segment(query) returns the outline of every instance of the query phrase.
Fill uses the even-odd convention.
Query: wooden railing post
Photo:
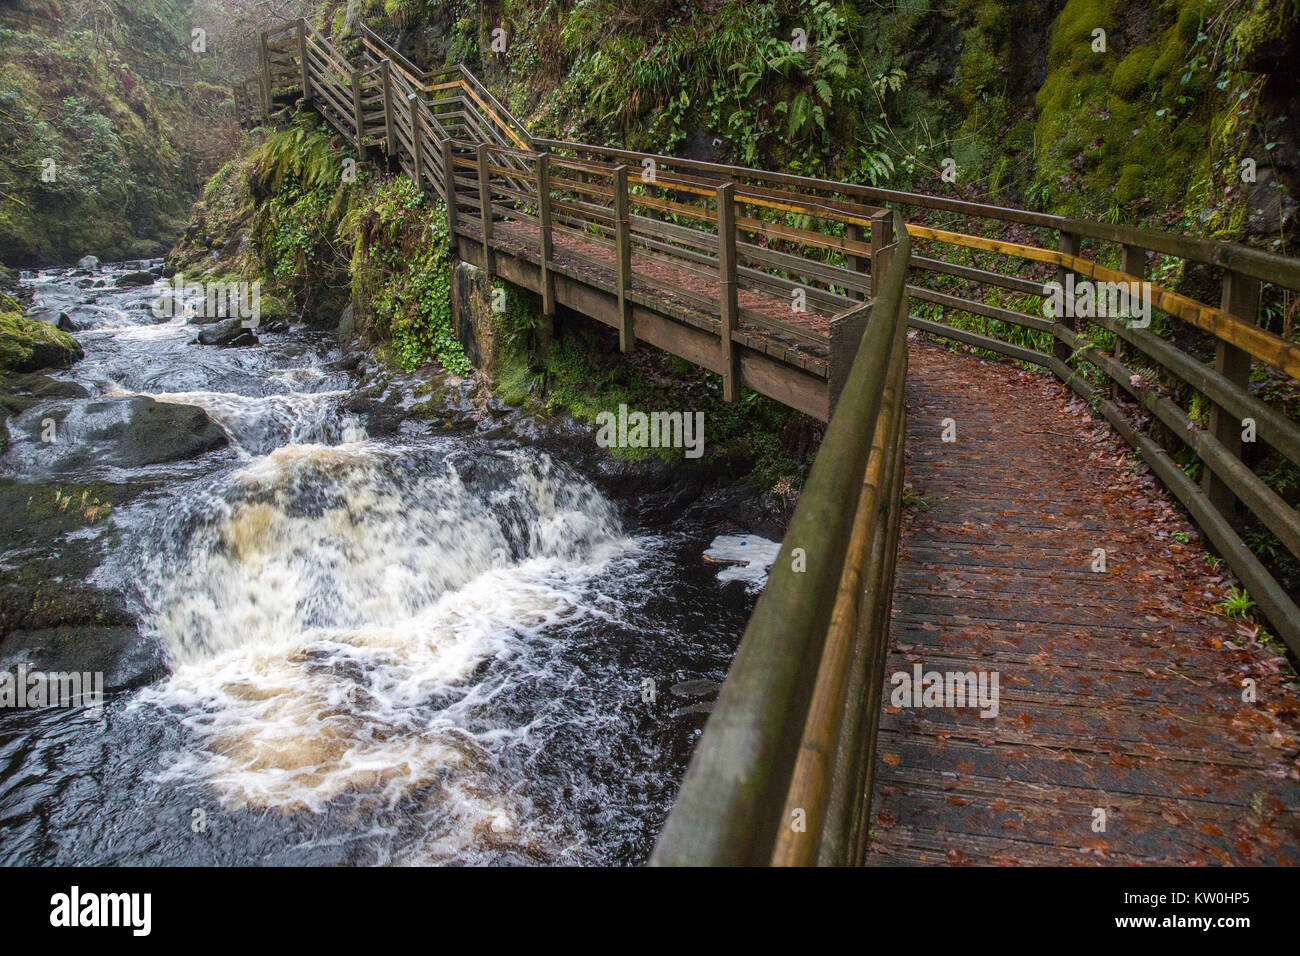
[[[310,104],[312,100],[312,94],[307,49],[307,37],[306,33],[307,23],[305,18],[300,18],[297,24],[297,34],[300,62],[301,84],[303,93],[302,98],[304,103]]]
[[[351,73],[353,120],[356,129],[355,144],[359,160],[363,155],[364,131],[364,118],[362,102],[360,71],[353,69]]]
[[[552,318],[555,314],[555,302],[554,279],[550,269],[553,250],[553,244],[549,174],[549,153],[543,152],[536,157],[535,172],[537,185],[540,244],[540,281],[544,316]]]
[[[441,149],[443,169],[444,197],[446,204],[447,223],[449,239],[454,249],[456,233],[458,226],[457,193],[455,179],[454,152],[450,139],[443,139],[441,143]]]
[[[1221,308],[1249,324],[1254,324],[1256,320],[1260,288],[1259,280],[1228,270],[1222,278]],[[1216,371],[1243,390],[1248,390],[1251,361],[1249,353],[1221,339],[1216,339]],[[1211,402],[1208,430],[1238,461],[1242,454],[1242,423],[1216,403]],[[1235,508],[1236,497],[1230,488],[1207,465],[1203,465],[1202,486],[1214,507],[1223,515],[1230,516]]]
[[[731,402],[738,398],[739,371],[733,336],[738,324],[738,292],[734,192],[734,183],[728,182],[716,189],[717,219],[719,246],[720,320],[719,329],[724,401]]]
[[[418,105],[418,98],[414,92],[408,96],[412,146],[413,178],[418,191],[423,191],[424,187],[423,166],[423,146]]]
[[[882,250],[894,243],[894,221],[893,212],[888,209],[882,209],[870,216],[870,236],[872,288],[872,294],[876,291],[876,278],[880,273],[876,261]]]
[[[869,259],[860,256],[850,251],[846,251],[846,267],[855,272],[864,273],[869,270]],[[857,223],[845,223],[845,239],[850,242],[859,243],[863,241],[864,235],[862,226]]]
[[[1079,246],[1079,237],[1062,229],[1059,239],[1058,250],[1063,254],[1074,256],[1078,254]],[[1053,356],[1063,363],[1067,363],[1072,353],[1068,345],[1058,339],[1053,344]],[[1056,320],[1072,330],[1077,331],[1078,325],[1074,317],[1068,315],[1056,316]],[[1073,271],[1061,265],[1057,271],[1057,281],[1064,286],[1067,276]],[[1073,311],[1069,308],[1071,304],[1068,295],[1065,299],[1066,311]]]
[[[494,274],[494,258],[491,244],[492,236],[492,214],[488,147],[480,144],[477,149],[477,167],[479,182],[479,192],[481,219],[481,228],[484,257],[484,268],[490,280]]]
[[[1130,275],[1139,280],[1145,279],[1146,273],[1146,251],[1140,247],[1124,244],[1121,249],[1121,271]],[[1117,361],[1123,362],[1123,337],[1116,335],[1114,347],[1114,356]],[[1120,397],[1122,390],[1116,382],[1112,381],[1110,385],[1110,391],[1112,402]]]
[[[397,156],[397,145],[390,70],[390,62],[387,58],[380,62],[382,87],[382,97],[384,113],[386,144],[386,154],[391,160]]]
[[[631,255],[628,205],[627,166],[620,165],[615,168],[613,175],[615,241],[616,245],[616,277],[619,323],[620,351],[627,352],[635,347],[636,342],[631,313],[631,303],[628,297],[631,287]]]
[[[268,44],[268,32],[264,31],[261,34],[261,42],[259,51],[262,82],[263,103],[265,116],[269,119],[272,106],[272,84],[270,68],[270,60]]]

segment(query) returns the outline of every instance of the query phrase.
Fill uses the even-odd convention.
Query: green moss
[[[1114,92],[1125,99],[1130,100],[1147,86],[1152,79],[1152,67],[1160,55],[1159,44],[1147,43],[1134,48],[1116,68],[1112,78],[1112,88]]]
[[[48,322],[26,318],[17,312],[0,312],[0,372],[29,372],[49,367],[68,365],[82,357],[82,349],[74,338]]]
[[[180,230],[193,190],[193,180],[181,174],[188,158],[205,175],[219,153],[212,148],[213,134],[229,121],[224,105],[229,93],[198,85],[178,96],[146,79],[152,70],[178,66],[186,44],[174,39],[176,23],[188,22],[188,5],[180,0],[160,0],[145,4],[105,0],[91,17],[68,14],[54,31],[42,20],[30,31],[0,31],[0,140],[6,145],[0,152],[0,261],[25,266],[68,262],[89,253],[111,261],[170,242]]]
[[[593,425],[602,412],[616,412],[621,403],[636,411],[676,410],[704,412],[706,439],[704,460],[685,459],[684,449],[612,447],[607,450],[616,458],[638,461],[656,456],[676,467],[718,467],[734,475],[746,477],[765,487],[799,487],[811,460],[794,461],[783,440],[789,430],[816,427],[790,409],[747,388],[736,403],[722,401],[720,377],[705,372],[678,357],[647,347],[637,349],[634,361],[610,347],[611,330],[593,327],[565,328],[564,335],[553,343],[544,358],[539,355],[536,337],[539,319],[535,296],[499,280],[493,286],[507,291],[506,306],[494,325],[500,339],[497,376],[491,385],[496,396],[509,404],[527,406],[541,413],[563,413]]]

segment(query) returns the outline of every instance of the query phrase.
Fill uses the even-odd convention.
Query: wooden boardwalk
[[[1249,641],[1237,646],[1238,627],[1210,609],[1222,591],[1193,527],[1175,514],[1152,477],[1138,477],[1114,435],[1052,378],[912,341],[908,385],[907,477],[916,496],[903,521],[872,808],[871,864],[1300,864],[1300,705],[1294,685],[1286,687],[1281,652]],[[998,671],[1000,703],[997,719],[982,719],[969,709],[891,707],[889,675],[920,663],[929,671]],[[1257,682],[1257,704],[1241,701],[1246,677]],[[1091,571],[1095,547],[1106,549],[1106,572]],[[954,419],[957,442],[942,442],[943,419]],[[1105,832],[1093,831],[1096,808],[1106,811]]]
[[[802,330],[808,338],[799,342],[775,329],[740,320],[737,325],[739,343],[823,377],[826,373],[830,322],[834,316],[811,306],[799,314],[790,310],[790,301],[759,290],[740,289],[738,295],[739,305],[753,315],[765,315]],[[640,301],[651,302],[659,309],[671,312],[677,318],[716,336],[718,321],[710,309],[700,307],[701,300],[716,303],[721,297],[718,276],[689,272],[678,266],[633,248],[630,257],[632,270],[631,289]],[[608,244],[557,231],[553,241],[552,268],[610,293],[617,289],[615,250]],[[515,220],[502,220],[493,225],[493,248],[534,263],[540,262],[539,230],[535,225]],[[464,225],[464,234],[481,242],[481,227],[471,218]]]

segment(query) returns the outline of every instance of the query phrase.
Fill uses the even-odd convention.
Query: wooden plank
[[[382,97],[386,148],[387,155],[391,158],[397,156],[397,144],[395,126],[393,96],[393,87],[391,78],[389,61],[386,59],[381,62]]]
[[[555,314],[555,296],[554,281],[550,271],[549,263],[553,257],[553,244],[549,171],[549,153],[543,152],[536,159],[535,177],[538,197],[540,252],[540,282],[544,316],[553,318]]]
[[[1066,231],[1062,230],[1059,237],[1059,251],[1065,256],[1072,258],[1076,257],[1079,249],[1079,241],[1077,236]],[[1058,338],[1053,343],[1053,356],[1059,361],[1067,363],[1070,359],[1070,349]],[[1057,269],[1056,281],[1064,287],[1071,270],[1063,265]],[[1055,320],[1064,324],[1071,329],[1077,329],[1078,325],[1076,319],[1068,316],[1055,316]]]
[[[1253,324],[1257,313],[1260,289],[1258,280],[1229,270],[1223,275],[1221,309]],[[1246,351],[1219,338],[1216,342],[1216,356],[1215,369],[1223,377],[1242,390],[1248,387],[1252,359]],[[1242,452],[1242,423],[1229,412],[1212,401],[1209,418],[1209,432],[1235,459],[1240,460]],[[1235,505],[1235,498],[1229,485],[1211,469],[1205,469],[1203,488],[1210,502],[1226,516],[1231,516]]]
[[[1221,512],[1158,444],[1132,427],[1121,410],[1106,398],[1097,401],[1097,409],[1131,446],[1135,448],[1168,489],[1180,500],[1234,573],[1239,578],[1277,633],[1295,653],[1300,653],[1300,609],[1245,544]],[[1066,366],[1053,358],[1051,364],[1053,372],[1086,401],[1093,402],[1097,390]]]
[[[735,205],[735,185],[727,182],[716,190],[718,234],[718,272],[720,287],[721,324],[720,329],[720,360],[723,370],[723,398],[727,403],[738,399],[739,371],[733,340],[738,320],[738,298]]]
[[[418,97],[413,93],[408,96],[408,106],[412,139],[413,164],[415,172],[414,180],[417,190],[422,191],[424,187],[423,174],[423,152],[425,137],[420,124],[420,117],[418,107]],[[449,211],[449,235],[454,236],[455,202],[450,200],[447,204]]]
[[[631,308],[627,296],[632,284],[631,255],[629,235],[627,176],[627,166],[619,166],[614,171],[613,183],[617,298],[620,318],[619,331],[621,351],[626,353],[635,347],[636,337]]]
[[[304,103],[310,105],[312,97],[307,50],[307,40],[306,29],[307,25],[305,19],[299,19],[296,26],[297,32],[300,73],[300,82],[302,89],[302,96]]]
[[[270,68],[270,60],[268,46],[268,33],[264,30],[261,34],[260,61],[262,80],[263,103],[265,115],[269,118],[272,105],[272,84]]]
[[[911,317],[908,322],[912,327],[930,334],[956,341],[1032,364],[1045,367],[1048,363],[1047,354],[1011,344],[992,338],[917,317]]]
[[[355,145],[359,160],[364,157],[364,123],[361,99],[360,73],[354,69],[351,74],[352,100],[352,119],[355,132]]]
[[[1240,459],[1240,425],[1234,422],[1229,436],[1238,439],[1235,446],[1224,442],[1210,429],[1200,429],[1182,408],[1159,393],[1134,382],[1134,371],[1112,357],[1094,348],[1085,347],[1072,330],[1058,323],[1056,332],[1078,356],[1096,365],[1139,404],[1155,415],[1184,443],[1194,451],[1203,464],[1206,475],[1213,474],[1226,491],[1231,504],[1238,498],[1295,556],[1300,557],[1300,515],[1245,465]],[[1206,496],[1213,503],[1208,482],[1202,481]],[[1216,504],[1222,514],[1230,517],[1231,512]]]
[[[458,230],[458,208],[455,177],[452,173],[454,166],[454,157],[452,143],[444,139],[441,143],[441,152],[443,169],[444,199],[447,210],[447,221],[448,235],[454,239]]]
[[[495,272],[495,256],[492,246],[492,229],[493,223],[490,193],[490,177],[487,148],[480,144],[477,149],[477,162],[481,233],[481,239],[484,255],[484,269],[490,282]]]

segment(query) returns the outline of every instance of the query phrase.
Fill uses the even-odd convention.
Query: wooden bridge
[[[1258,324],[1260,304],[1289,306],[1300,283],[1300,261],[1225,243],[892,190],[533,137],[464,66],[422,71],[364,26],[347,56],[305,21],[262,36],[259,74],[234,90],[240,121],[256,124],[295,100],[316,110],[363,155],[376,154],[443,198],[457,255],[540,296],[546,318],[562,305],[617,329],[624,352],[643,341],[720,375],[728,401],[743,385],[829,423],[815,465],[651,862],[663,864],[782,864],[1026,862],[1300,863],[1300,700],[1282,650],[1252,641],[1213,607],[1222,579],[1198,544],[1217,551],[1292,653],[1300,652],[1300,609],[1241,536],[1243,515],[1300,557],[1300,514],[1254,470],[1267,450],[1300,464],[1300,426],[1251,390],[1252,375],[1291,389],[1300,371],[1300,347]],[[1036,312],[1048,281],[1139,282],[1151,275],[1152,327],[1112,314],[1076,319]],[[950,673],[948,692],[998,685],[993,709],[896,694],[903,674]],[[1121,439],[1193,518],[1187,527],[1116,447]],[[909,328],[1016,361],[989,361],[910,337]],[[1210,305],[1165,287],[1176,276],[1220,299]]]

